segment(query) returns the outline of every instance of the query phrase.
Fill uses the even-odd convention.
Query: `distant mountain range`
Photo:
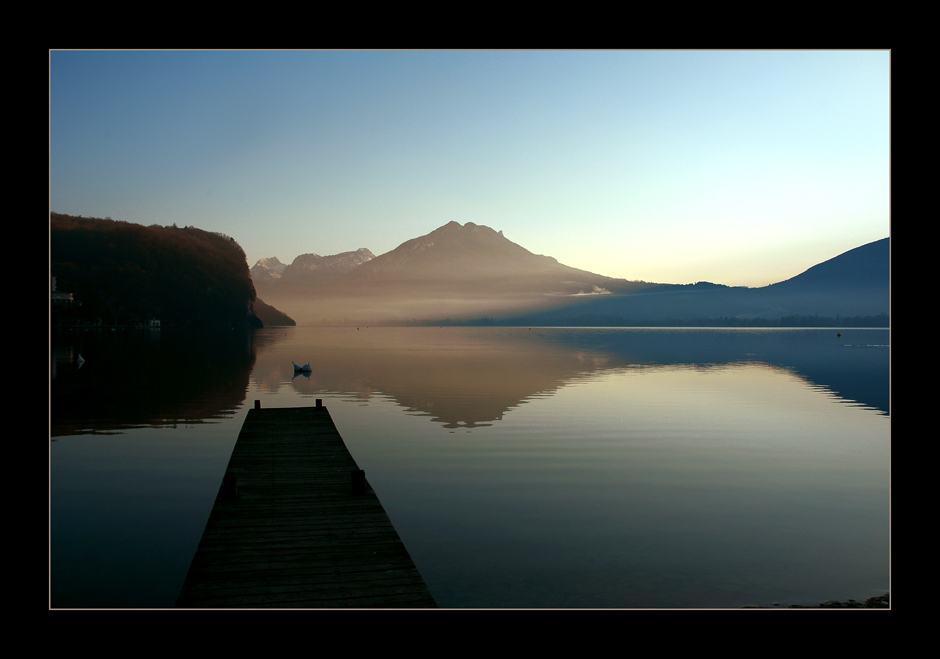
[[[374,254],[366,248],[330,256],[321,256],[313,253],[300,255],[289,265],[284,265],[276,257],[260,259],[250,270],[253,281],[276,283],[281,287],[303,289],[317,283],[334,279],[375,258]]]
[[[890,239],[886,238],[851,250],[815,266],[788,280],[760,288],[732,287],[703,282],[692,285],[663,285],[640,294],[625,294],[603,299],[579,301],[560,307],[513,318],[513,324],[552,325],[760,325],[773,324],[797,326],[845,324],[867,326],[887,326],[890,303]]]
[[[890,275],[888,238],[851,250],[783,282],[761,288],[731,287],[704,282],[692,285],[655,284],[612,278],[566,266],[549,256],[535,255],[487,226],[451,222],[428,234],[408,241],[378,258],[366,248],[331,256],[303,254],[287,267],[276,258],[261,259],[250,271],[258,296],[304,324],[383,324],[481,321],[503,324],[570,325],[700,324],[709,320],[729,324],[766,321],[807,324],[807,318],[887,317],[889,309]]]

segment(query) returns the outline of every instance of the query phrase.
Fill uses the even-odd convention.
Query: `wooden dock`
[[[432,608],[437,606],[376,495],[346,447],[327,409],[317,400],[317,407],[269,409],[250,409],[237,440],[218,495],[177,602],[176,607],[191,608],[325,607],[330,608]]]

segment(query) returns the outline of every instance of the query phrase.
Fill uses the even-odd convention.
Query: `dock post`
[[[365,483],[364,470],[358,469],[354,469],[351,471],[352,485],[352,494],[357,495],[363,494],[365,489]]]
[[[322,399],[318,399],[320,398],[316,399],[316,409],[322,409]]]
[[[259,410],[261,409],[261,401],[256,399],[254,402],[254,409]]]

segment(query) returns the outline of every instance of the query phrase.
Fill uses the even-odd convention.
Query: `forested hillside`
[[[145,226],[107,219],[77,217],[52,213],[50,220],[51,275],[56,276],[56,290],[73,294],[75,303],[63,308],[53,307],[53,324],[87,323],[118,324],[137,324],[156,319],[163,325],[196,326],[260,326],[252,310],[256,295],[250,276],[244,251],[231,237],[190,227]]]

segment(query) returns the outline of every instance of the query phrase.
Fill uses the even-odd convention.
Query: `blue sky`
[[[269,255],[288,263],[301,253],[333,254],[365,247],[379,255],[451,221],[488,225],[534,253],[550,255],[565,264],[610,276],[670,283],[709,282],[756,287],[785,279],[846,250],[890,235],[890,51],[51,51],[50,56],[50,210],[67,214],[113,218],[142,224],[189,225],[230,235],[244,248],[250,265]]]

